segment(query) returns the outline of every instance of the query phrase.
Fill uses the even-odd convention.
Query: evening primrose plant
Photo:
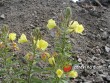
[[[71,8],[69,7],[67,7],[63,13],[61,21],[58,26],[57,22],[53,19],[49,19],[47,22],[47,26],[46,26],[48,31],[54,31],[55,34],[53,39],[51,40],[55,43],[52,44],[53,46],[51,49],[55,50],[52,53],[48,48],[48,46],[51,46],[51,43],[49,44],[47,40],[43,38],[39,29],[38,28],[34,29],[29,38],[30,38],[29,40],[26,36],[26,34],[22,33],[19,38],[15,32],[11,32],[8,30],[8,26],[4,25],[0,33],[0,65],[1,63],[2,67],[0,67],[0,74],[2,78],[2,82],[5,83],[70,83],[70,78],[77,78],[78,76],[77,70],[75,70],[73,69],[74,63],[75,65],[77,61],[69,58],[72,56],[73,56],[72,50],[72,46],[70,42],[69,35],[74,33],[75,34],[83,34],[84,28],[82,24],[81,24],[77,21],[71,20],[72,13],[71,12]],[[18,47],[20,46],[24,46],[25,43],[28,46],[29,50],[24,50],[27,52],[24,54],[20,54],[21,50],[23,50],[23,48]],[[42,68],[37,65],[41,62],[43,62],[48,65],[47,66]],[[39,78],[38,75],[42,76],[42,74],[45,78],[46,79]]]

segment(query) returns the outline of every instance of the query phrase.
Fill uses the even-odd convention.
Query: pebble
[[[76,2],[80,0],[70,0],[76,3]]]
[[[86,83],[92,83],[92,81],[85,81],[87,82],[83,82]]]
[[[0,7],[4,6],[4,2],[3,4],[2,0],[0,2]]]
[[[110,65],[109,64],[108,69],[110,69]]]
[[[102,34],[102,39],[105,40],[107,39],[109,35],[108,34],[105,30]]]
[[[99,70],[98,72],[99,74],[103,74],[103,70]]]
[[[108,38],[108,42],[110,45],[110,35]]]
[[[101,76],[99,76],[95,78],[95,80],[96,78],[95,83],[103,83],[104,80],[103,79]]]
[[[105,50],[107,53],[110,52],[110,48],[107,46],[105,46]]]
[[[100,75],[102,78],[106,78],[108,75],[108,73],[102,73],[104,74],[100,74]]]
[[[90,59],[93,61],[98,59],[98,58],[94,56]]]
[[[1,19],[5,19],[5,15],[3,13],[0,17]]]
[[[82,59],[80,58],[78,58],[78,62],[82,62]]]
[[[106,79],[106,81],[110,82],[110,76],[107,76]]]
[[[31,26],[34,30],[35,26],[32,24],[30,24],[30,28]]]

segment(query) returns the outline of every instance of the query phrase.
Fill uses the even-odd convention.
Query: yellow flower
[[[54,65],[55,65],[55,61],[54,57],[50,57],[48,60],[49,62],[49,64]]]
[[[48,22],[47,27],[51,30],[52,29],[56,26],[56,22],[52,19],[48,20]]]
[[[73,22],[72,20],[69,24],[69,27],[67,31],[70,32],[74,31],[74,32],[82,34],[82,33],[84,30],[84,28],[82,24],[80,24],[76,21]]]
[[[76,27],[74,29],[75,32],[78,33],[82,34],[82,33],[84,30],[84,28],[82,24],[81,24]]]
[[[16,33],[10,33],[9,36],[9,40],[14,41],[16,38]]]
[[[56,72],[56,73],[59,78],[63,75],[63,71],[60,69],[59,68]]]
[[[48,43],[44,40],[41,39],[37,41],[37,48],[40,49],[44,50],[48,47]]]
[[[18,39],[18,43],[22,43],[20,44],[24,43],[28,42],[28,41],[25,34],[22,34],[19,40]]]
[[[69,28],[73,29],[79,25],[80,24],[76,21],[73,22],[72,20],[69,24]]]
[[[78,73],[74,70],[69,72],[69,77],[75,78],[78,77]]]

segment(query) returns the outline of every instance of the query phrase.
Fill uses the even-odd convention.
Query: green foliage
[[[77,61],[69,58],[73,55],[72,50],[72,45],[69,38],[69,34],[71,34],[72,33],[68,33],[69,25],[70,27],[69,22],[71,19],[72,14],[70,6],[69,8],[68,6],[65,10],[64,14],[62,15],[63,17],[62,21],[59,25],[56,25],[55,21],[52,19],[49,20],[47,26],[49,29],[50,30],[56,27],[55,32],[55,38],[51,40],[54,41],[54,52],[50,53],[47,47],[49,45],[46,41],[42,39],[42,36],[40,30],[38,29],[33,30],[32,34],[31,32],[30,40],[27,40],[25,34],[22,34],[20,38],[17,40],[21,39],[20,40],[17,44],[16,37],[16,33],[9,33],[9,29],[7,25],[4,25],[0,31],[0,71],[0,75],[2,78],[2,83],[69,83],[69,77],[77,78],[77,72],[75,71],[71,73],[73,74],[69,74],[72,70],[72,66],[75,64],[77,64]],[[26,44],[29,45],[29,51],[24,55],[19,53],[22,48],[19,48],[19,45],[24,43],[28,43]],[[40,62],[44,62],[46,65],[47,63],[46,67],[43,67],[39,66]],[[83,27],[79,28],[79,24],[76,25],[78,25],[78,29],[77,30],[82,33],[82,28]],[[42,76],[43,75],[45,79],[44,78],[38,76]],[[70,26],[74,26],[73,24]],[[42,63],[41,65],[43,65]]]

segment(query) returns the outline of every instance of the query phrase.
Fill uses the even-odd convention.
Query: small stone
[[[98,72],[99,74],[103,74],[103,70],[99,70]]]
[[[86,81],[83,83],[92,83],[92,81]]]
[[[105,64],[105,61],[102,59],[100,59],[100,63],[103,64]]]
[[[110,35],[108,38],[108,42],[110,45]]]
[[[100,31],[104,31],[101,27],[100,30]]]
[[[108,73],[104,73],[102,74],[99,75],[104,79],[108,76]]]
[[[1,19],[5,19],[5,15],[3,13],[0,17]]]
[[[53,31],[50,32],[51,37],[55,37],[55,32]]]
[[[91,73],[87,70],[83,70],[81,74],[85,77],[86,77]]]
[[[110,52],[110,48],[107,46],[105,46],[105,50],[107,53]]]
[[[103,79],[101,76],[99,76],[95,78],[95,80],[96,78],[95,83],[103,83],[104,80]]]
[[[31,26],[34,30],[35,26],[32,24],[30,24],[30,28]]]
[[[108,34],[105,30],[102,34],[102,39],[105,40],[107,39],[109,35]]]
[[[78,62],[82,62],[82,59],[80,58],[78,58]]]
[[[76,2],[80,0],[70,0],[76,3]]]
[[[0,2],[0,7],[4,6],[4,4],[2,0]]]
[[[110,76],[107,76],[106,79],[106,81],[110,82]]]
[[[94,56],[90,59],[93,61],[98,59],[98,58]]]
[[[110,65],[109,64],[108,69],[110,69]]]

